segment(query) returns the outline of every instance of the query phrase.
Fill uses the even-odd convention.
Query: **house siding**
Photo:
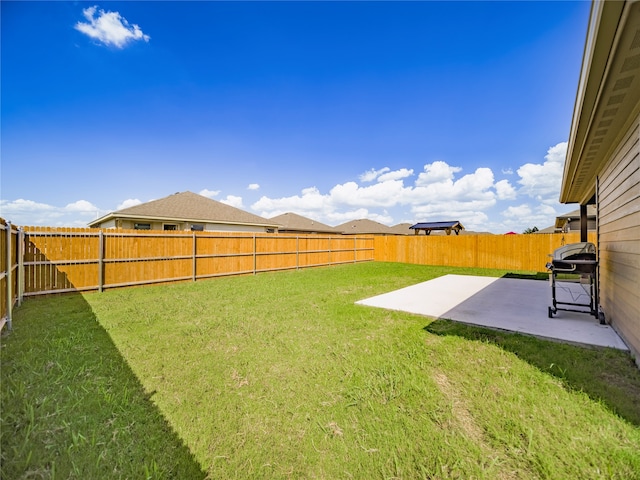
[[[177,225],[177,230],[191,230],[191,223],[204,225],[204,230],[212,232],[248,232],[263,233],[267,232],[267,227],[256,225],[255,226],[238,224],[226,224],[195,222],[171,221],[155,221],[147,219],[122,219],[118,222],[120,228],[127,229],[134,229],[136,223],[149,223],[152,230],[163,230],[165,224]],[[100,228],[111,228],[115,227],[115,221],[110,221],[100,225]],[[105,225],[109,223],[109,227]]]
[[[206,231],[233,232],[252,232],[263,233],[267,232],[267,227],[258,226],[254,226],[234,224],[216,224],[208,223],[204,225]]]
[[[111,219],[113,220],[110,220],[101,224],[98,228],[108,228],[106,229],[112,228],[116,228],[116,223],[115,219]]]
[[[638,115],[614,151],[611,160],[598,177],[598,243],[599,249],[600,303],[604,310],[607,320],[623,338],[636,357],[636,361],[640,363],[640,115]]]
[[[581,230],[581,226],[579,218],[575,221],[569,222],[569,231],[574,232],[578,232]],[[587,230],[590,231],[595,231],[597,228],[597,223],[596,219],[588,219],[587,222]]]

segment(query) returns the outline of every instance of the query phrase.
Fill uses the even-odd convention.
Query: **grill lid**
[[[592,259],[595,260],[596,252],[596,248],[594,244],[589,242],[580,242],[578,243],[568,244],[555,250],[553,254],[553,261],[563,261],[571,259],[581,259],[588,260]]]

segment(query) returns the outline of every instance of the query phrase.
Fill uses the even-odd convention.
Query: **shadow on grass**
[[[206,476],[189,450],[153,403],[107,333],[97,321],[90,307],[79,293],[29,299],[14,311],[13,332],[2,336],[1,361],[1,478],[151,478],[202,479]]]
[[[539,339],[531,336],[477,327],[454,321],[438,319],[425,327],[426,331],[438,335],[453,335],[473,341],[491,343],[513,354],[544,372],[559,378],[567,388],[585,393],[594,400],[602,403],[613,412],[634,425],[640,426],[640,372],[629,353],[609,348],[583,347]]]

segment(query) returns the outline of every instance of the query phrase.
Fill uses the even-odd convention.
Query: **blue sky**
[[[19,2],[1,1],[1,179],[0,216],[18,225],[82,226],[110,211],[189,190],[268,218],[291,211],[331,225],[365,217],[391,226],[403,222],[459,220],[470,230],[502,233],[552,225],[556,215],[578,208],[557,203],[591,4],[587,1],[447,2]]]

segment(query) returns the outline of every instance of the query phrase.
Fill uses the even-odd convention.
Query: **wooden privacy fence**
[[[215,277],[360,262],[373,260],[373,237],[271,234],[226,232],[175,232],[80,229],[64,229],[33,227],[26,227],[22,230],[24,237],[24,254],[18,261],[24,287],[21,294],[25,296],[73,291],[102,290],[108,288],[166,282],[193,280]]]
[[[515,235],[395,236],[300,235],[225,232],[168,232],[32,227],[16,228],[0,218],[0,330],[6,323],[10,329],[13,306],[25,296],[76,291],[99,290],[117,287],[208,278],[222,276],[370,261],[385,261],[420,264],[544,272],[549,254],[564,244],[580,242],[580,233]],[[590,232],[588,240],[596,244],[596,233]]]
[[[376,236],[375,241],[375,260],[418,264],[529,271],[544,272],[551,253],[562,245],[580,242],[580,233],[555,234],[491,235],[429,236],[425,235],[403,236]],[[596,232],[589,232],[589,241],[596,244]]]

